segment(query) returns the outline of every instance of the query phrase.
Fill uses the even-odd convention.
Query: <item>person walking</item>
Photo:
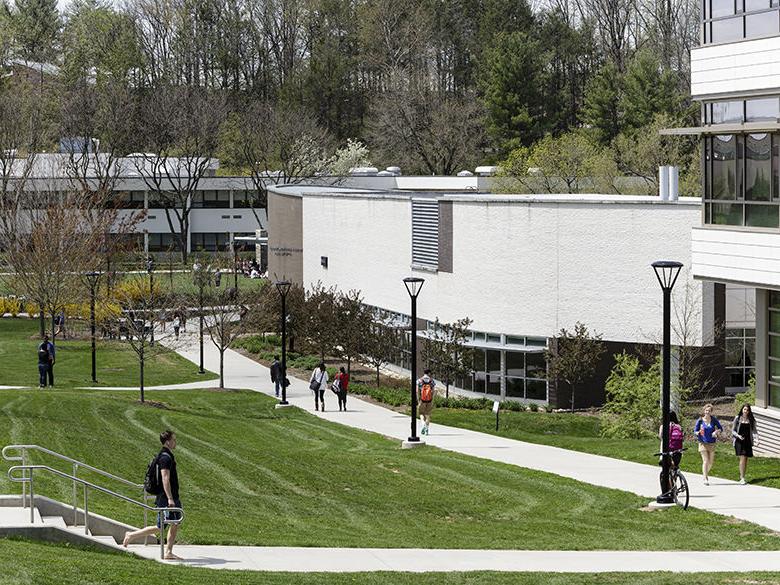
[[[702,474],[704,477],[704,485],[709,485],[709,473],[714,463],[715,449],[718,435],[722,432],[723,428],[717,418],[712,415],[713,405],[708,403],[704,405],[702,414],[696,422],[694,429],[694,433],[698,442],[698,449],[702,459]]]
[[[280,396],[280,389],[282,385],[282,380],[283,378],[281,370],[282,370],[281,365],[279,361],[279,357],[275,355],[272,362],[270,366],[270,372],[271,380],[274,385],[275,391],[275,396],[278,397]]]
[[[758,444],[759,440],[756,423],[750,404],[744,404],[739,415],[736,416],[732,424],[732,436],[735,453],[739,460],[739,466],[740,484],[746,484],[745,476],[747,466],[748,458],[753,457],[753,446]]]
[[[159,436],[162,448],[154,462],[159,470],[160,482],[162,488],[155,501],[155,508],[182,508],[179,493],[179,483],[175,458],[173,452],[177,445],[175,433],[169,430],[164,430]],[[158,525],[150,526],[139,530],[126,532],[122,544],[126,548],[131,541],[160,532],[162,537],[164,526],[158,519]],[[165,560],[183,560],[172,552],[178,531],[179,523],[170,524],[164,555]],[[165,521],[181,521],[181,513],[177,511],[165,511],[164,515]]]
[[[315,400],[315,411],[320,410],[320,402],[322,405],[322,412],[325,412],[324,396],[328,381],[328,374],[324,363],[320,363],[318,367],[313,370],[310,380],[310,389],[314,392]]]
[[[53,368],[55,353],[54,345],[50,343],[48,335],[44,335],[43,341],[39,344],[37,349],[38,359],[39,383],[39,387],[43,388],[47,386],[47,379],[50,386],[54,386],[53,372]]]
[[[417,380],[417,389],[418,411],[423,421],[423,426],[421,430],[421,434],[425,435],[429,434],[429,428],[433,406],[433,400],[435,393],[435,382],[431,376],[431,371],[425,368],[423,377]]]
[[[670,411],[669,416],[669,451],[672,452],[671,457],[671,464],[674,469],[678,469],[682,458],[682,453],[684,437],[684,433],[675,411]],[[671,486],[661,484],[662,493],[667,493],[671,488]],[[658,435],[660,440],[663,436],[663,425],[660,425]],[[663,464],[662,457],[658,464]],[[660,451],[663,451],[663,445],[661,445]]]
[[[337,395],[339,407],[339,411],[346,411],[347,395],[350,377],[342,365],[339,369],[339,373],[335,376],[333,386],[334,391]]]
[[[179,337],[181,327],[181,323],[180,318],[177,314],[174,318],[173,322],[173,326],[175,338],[178,341]]]

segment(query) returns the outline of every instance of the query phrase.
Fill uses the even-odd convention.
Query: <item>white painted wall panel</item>
[[[780,88],[780,36],[770,38],[750,40],[722,45],[705,45],[691,50],[691,94],[694,99],[726,93],[770,90]]]
[[[694,276],[702,278],[740,283],[753,287],[780,287],[780,234],[747,232],[736,230],[719,229],[698,227],[692,230],[692,255]]]
[[[662,293],[649,263],[658,259],[676,259],[687,265],[675,289],[680,297],[686,284],[694,288],[699,299],[701,284],[692,280],[690,269],[690,229],[700,223],[700,206],[687,204],[639,204],[635,203],[466,201],[453,201],[453,273],[418,273],[427,280],[418,301],[421,318],[449,321],[469,316],[476,330],[551,337],[563,327],[572,328],[578,319],[612,340],[644,342],[660,337]],[[408,314],[409,301],[401,280],[411,273],[410,200],[308,196],[304,198],[304,281],[308,287],[319,280],[325,284],[362,290],[367,303]],[[328,269],[320,267],[320,256],[329,256]]]

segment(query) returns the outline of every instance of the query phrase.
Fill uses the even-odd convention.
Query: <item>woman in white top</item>
[[[328,374],[324,363],[321,363],[312,373],[310,380],[310,389],[314,392],[315,400],[315,410],[318,410],[321,401],[323,413],[325,410],[324,399],[325,391],[327,388],[328,378]]]

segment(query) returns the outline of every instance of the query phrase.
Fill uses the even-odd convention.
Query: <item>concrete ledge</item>
[[[401,445],[401,449],[411,449],[423,447],[425,446],[425,442],[421,441],[414,441],[404,440]]]
[[[59,528],[50,526],[40,525],[31,525],[22,527],[0,527],[0,537],[19,537],[31,540],[38,540],[55,543],[67,543],[82,546],[94,547],[103,550],[114,551],[118,551],[118,545],[112,546],[106,543]]]

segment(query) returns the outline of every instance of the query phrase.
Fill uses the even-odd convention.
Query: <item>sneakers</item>
[[[746,485],[747,482],[746,481],[744,478],[742,478],[739,480],[739,484],[742,485]]]
[[[429,433],[428,425],[425,425],[422,427],[421,434],[426,435],[430,434]]]

